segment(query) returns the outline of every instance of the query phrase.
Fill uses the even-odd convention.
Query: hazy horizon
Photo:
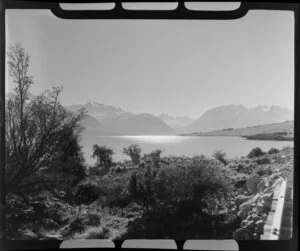
[[[91,101],[120,108],[133,113],[167,114],[173,116],[186,116],[197,118],[209,109],[219,106],[233,104],[252,108],[258,105],[279,106],[293,110],[294,104],[294,62],[293,58],[294,48],[294,18],[292,12],[282,11],[250,11],[245,17],[235,20],[219,21],[133,20],[66,20],[55,17],[50,11],[16,10],[8,10],[6,16],[7,46],[20,42],[31,56],[30,73],[34,78],[34,84],[30,91],[36,95],[53,86],[63,86],[64,90],[61,96],[61,102],[66,105],[85,104]],[[10,92],[12,87],[7,80],[6,90]]]

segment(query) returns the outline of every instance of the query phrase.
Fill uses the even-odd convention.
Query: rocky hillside
[[[15,239],[26,240],[32,240],[41,239],[45,240],[66,239],[103,239],[123,240],[125,236],[137,237],[145,227],[143,215],[146,211],[141,204],[137,204],[130,199],[129,203],[124,205],[128,192],[124,193],[122,189],[127,189],[134,170],[126,168],[122,171],[111,171],[108,175],[100,176],[95,180],[103,181],[96,183],[100,190],[105,192],[100,194],[98,199],[88,205],[83,205],[79,208],[64,202],[64,195],[59,199],[49,194],[41,195],[28,206],[18,200],[13,199],[8,201],[9,207],[16,204],[21,207],[20,214],[8,214],[9,223],[16,219],[23,219],[23,226],[16,235],[9,232]],[[214,167],[218,167],[212,178],[222,177],[227,180],[228,192],[225,197],[220,194],[221,198],[213,197],[206,200],[209,211],[204,212],[205,219],[209,221],[213,218],[221,221],[213,229],[219,229],[214,238],[228,239],[249,240],[259,239],[263,233],[270,209],[274,191],[281,183],[284,178],[288,183],[293,184],[293,148],[286,147],[281,150],[273,150],[261,156],[250,158],[246,157],[231,159],[224,161],[198,156],[198,161],[208,164],[206,171],[210,170]],[[161,159],[160,170],[166,168],[160,184],[166,184],[165,175],[174,176],[174,167],[178,171],[190,163],[194,163],[195,159],[180,157],[169,156]],[[201,215],[189,215],[188,210],[194,206],[193,203],[183,210],[182,222],[187,225],[191,224],[194,230],[188,233],[189,237],[201,239],[198,235],[203,226]],[[163,217],[159,221],[155,222],[151,221],[151,229],[155,234]],[[178,189],[178,182],[171,182],[172,191]],[[162,206],[164,218],[170,208]],[[209,233],[206,237],[212,237],[213,233]],[[185,219],[190,216],[191,222]],[[39,219],[42,211],[44,216]],[[200,169],[192,168],[195,172]],[[178,204],[177,197],[174,205]],[[121,166],[126,163],[117,163]],[[38,220],[42,223],[33,223]],[[95,174],[89,178],[95,178]],[[161,238],[167,238],[164,234]],[[169,198],[161,197],[168,200]],[[114,204],[118,202],[122,204]]]
[[[236,185],[239,186],[234,193],[235,197],[232,201],[230,210],[236,214],[240,221],[240,226],[234,233],[234,238],[240,240],[253,240],[260,239],[260,237],[264,232],[264,226],[266,223],[268,215],[271,209],[274,192],[280,185],[283,180],[287,180],[292,186],[293,182],[293,148],[285,148],[278,153],[268,154],[262,157],[251,159],[245,159],[244,163],[240,161],[233,161],[229,164],[229,168],[246,174],[236,179]]]

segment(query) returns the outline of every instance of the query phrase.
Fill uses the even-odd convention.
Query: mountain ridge
[[[226,128],[241,128],[249,126],[259,125],[266,124],[277,123],[293,119],[293,112],[289,109],[278,106],[265,106],[259,105],[253,108],[248,108],[242,105],[237,105],[229,104],[231,105],[220,106],[210,109],[202,115],[192,124],[185,129],[185,133],[202,132],[206,132],[214,130],[220,130]]]

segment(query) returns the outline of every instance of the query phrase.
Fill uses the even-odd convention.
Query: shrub
[[[161,156],[162,150],[158,149],[156,150],[155,150],[148,154],[145,154],[143,158],[146,162],[148,161],[152,163],[153,165],[154,166],[158,168],[159,166],[160,168]]]
[[[280,150],[276,148],[271,148],[268,152],[268,154],[275,154],[280,152]]]
[[[71,234],[77,232],[82,232],[84,229],[84,223],[82,218],[77,217],[72,221],[70,222],[68,230],[68,234]]]
[[[225,165],[227,165],[228,161],[227,163],[226,157],[226,153],[225,153],[220,150],[218,151],[216,151],[213,153],[213,157]]]
[[[263,164],[269,164],[270,162],[269,158],[265,157],[261,158],[260,158],[256,160],[256,163],[260,165]]]
[[[99,197],[100,193],[100,189],[96,184],[87,182],[86,183],[80,184],[77,189],[75,196],[75,204],[78,205],[85,204],[87,205],[92,203],[93,202]]]
[[[136,165],[140,162],[141,154],[141,148],[137,145],[133,144],[127,147],[128,148],[123,148],[123,154],[124,154],[130,157],[132,161],[133,164]]]
[[[103,167],[102,168],[106,171],[104,172],[108,172],[112,165],[113,159],[112,161],[112,156],[114,153],[114,152],[111,148],[104,146],[98,146],[96,143],[93,147],[93,152],[92,157],[97,159],[97,166]]]
[[[202,159],[196,158],[188,159],[182,158],[178,158],[178,162],[175,161],[171,164],[158,169],[150,164],[146,164],[145,168],[137,170],[135,174],[132,175],[129,187],[132,199],[143,206],[144,210],[143,217],[144,235],[148,238],[164,238],[165,236],[180,237],[184,236],[188,237],[188,233],[177,233],[174,229],[183,229],[195,232],[207,230],[199,229],[199,226],[210,229],[211,219],[207,219],[207,213],[218,205],[225,206],[219,201],[230,187],[224,179],[222,174],[219,168]],[[134,237],[139,236],[139,233],[132,233],[136,230],[130,229],[130,236]],[[194,215],[196,215],[198,220],[199,225],[195,223]]]
[[[101,224],[101,219],[99,215],[100,214],[91,213],[89,214],[87,214],[82,217],[85,225],[90,226],[97,226]]]
[[[103,176],[100,180],[99,183],[104,195],[101,199],[103,204],[109,207],[125,207],[128,203],[129,205],[130,201],[128,189],[128,184],[130,179],[130,175],[125,173],[120,173],[122,174],[112,174]]]
[[[267,167],[260,166],[256,171],[257,174],[261,176],[267,175],[271,175],[272,173],[272,171],[270,167],[266,168]]]
[[[93,166],[89,167],[88,172],[89,177],[92,178],[99,176],[105,175],[106,173],[105,169],[103,169],[96,165],[97,166]]]
[[[248,155],[248,159],[249,158],[259,157],[264,155],[264,152],[260,149],[262,148],[257,147],[253,149],[252,149]]]

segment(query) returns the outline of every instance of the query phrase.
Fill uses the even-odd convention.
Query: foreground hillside
[[[145,155],[135,168],[125,168],[133,163],[127,162],[117,162],[108,172],[104,172],[99,166],[91,167],[87,178],[81,185],[80,202],[70,203],[61,198],[56,198],[47,194],[32,199],[30,206],[23,205],[20,201],[13,201],[23,210],[7,217],[21,218],[28,219],[22,222],[18,231],[11,229],[8,234],[16,233],[9,238],[24,239],[95,239],[108,238],[112,239],[145,238],[173,238],[177,239],[198,238],[216,238],[259,239],[269,211],[273,192],[284,178],[293,183],[293,148],[283,148],[282,150],[272,149],[266,153],[254,150],[247,157],[228,159],[223,153],[215,154],[215,160],[201,155],[193,158],[179,157],[159,157],[159,154]],[[33,214],[37,209],[40,214]],[[10,200],[8,207],[12,205]],[[13,219],[9,218],[8,223]]]
[[[218,130],[200,133],[194,133],[191,135],[208,136],[249,136],[261,134],[285,133],[290,136],[293,137],[294,131],[294,121],[285,121],[285,122],[260,125],[242,128],[229,128],[221,130]]]

